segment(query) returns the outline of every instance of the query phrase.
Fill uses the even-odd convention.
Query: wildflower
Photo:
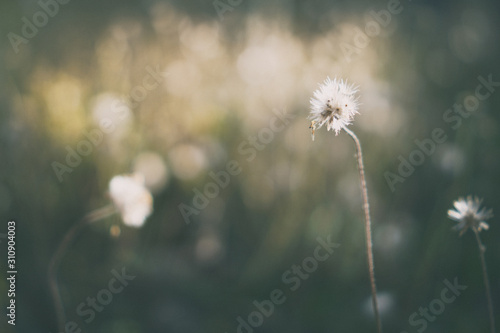
[[[355,95],[359,90],[356,86],[347,84],[347,82],[336,78],[333,80],[327,78],[324,83],[320,85],[319,89],[314,92],[314,97],[310,99],[311,109],[308,119],[311,119],[312,137],[314,141],[314,133],[316,128],[320,128],[326,123],[328,130],[335,130],[336,136],[343,127],[344,128],[352,122],[354,115],[358,113],[358,108],[359,104],[358,99]]]
[[[354,115],[358,113],[358,108],[359,104],[356,95],[358,88],[353,85],[349,85],[342,80],[327,78],[314,93],[314,97],[310,99],[311,107],[309,118],[311,120],[312,139],[314,140],[315,129],[322,127],[326,122],[328,131],[334,129],[337,136],[342,128],[353,139],[356,148],[358,168],[360,178],[363,200],[363,209],[365,213],[365,227],[367,260],[372,296],[372,304],[376,322],[377,332],[382,333],[382,328],[377,297],[377,290],[375,280],[375,267],[373,257],[373,246],[371,228],[371,221],[369,209],[368,193],[365,179],[363,157],[360,141],[354,132],[347,128],[353,119]]]
[[[460,236],[467,231],[467,229],[471,228],[475,235],[479,250],[485,288],[485,293],[487,299],[491,333],[495,333],[495,324],[493,304],[489,279],[485,257],[486,248],[483,244],[480,237],[480,230],[489,230],[489,225],[484,220],[493,217],[492,210],[484,208],[480,209],[480,206],[483,200],[476,197],[469,196],[465,199],[460,197],[457,201],[454,201],[454,206],[456,210],[448,210],[448,217],[458,222],[458,224],[453,228],[456,230],[460,230]]]
[[[456,210],[448,209],[448,217],[453,220],[457,221],[459,223],[452,229],[460,231],[460,236],[470,228],[475,232],[489,229],[489,225],[484,221],[492,217],[493,217],[492,210],[484,208],[480,209],[480,207],[482,200],[477,197],[473,198],[469,195],[466,199],[460,198],[456,201],[454,201],[454,206]]]
[[[141,227],[147,218],[152,212],[152,205],[153,201],[152,196],[144,185],[144,177],[139,174],[134,174],[130,175],[121,175],[113,177],[109,184],[109,192],[112,200],[116,206],[125,224],[134,227]]]

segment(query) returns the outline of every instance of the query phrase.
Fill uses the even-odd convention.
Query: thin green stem
[[[365,216],[365,234],[367,257],[370,279],[372,298],[372,303],[374,311],[378,333],[382,333],[382,327],[379,313],[375,277],[375,273],[373,255],[373,247],[371,227],[371,221],[369,209],[369,203],[364,168],[362,152],[360,141],[354,133],[346,127],[343,128],[355,142],[357,153],[357,161],[361,184],[363,199],[363,205]]]
[[[65,313],[57,279],[57,269],[65,252],[77,234],[87,225],[102,219],[116,212],[114,205],[109,205],[93,211],[86,215],[67,232],[52,257],[49,264],[48,271],[48,278],[50,289],[54,303],[57,318],[58,328],[61,332],[65,332],[65,324],[66,320]]]
[[[490,322],[491,333],[495,333],[495,324],[493,306],[490,287],[489,280],[486,263],[484,255],[486,249],[482,243],[480,237],[479,232],[476,228],[472,228],[475,234],[479,249],[483,273],[483,277],[485,286],[485,290],[488,306]]]

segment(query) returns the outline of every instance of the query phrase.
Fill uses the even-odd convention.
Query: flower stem
[[[477,228],[472,228],[475,234],[479,249],[483,273],[483,277],[485,286],[485,291],[488,304],[489,315],[490,319],[490,323],[491,333],[495,333],[495,324],[493,306],[489,281],[485,259],[484,254],[486,249],[482,243]]]
[[[369,271],[372,297],[372,301],[377,327],[377,332],[382,333],[382,327],[378,307],[377,293],[375,279],[375,275],[373,255],[373,248],[371,226],[371,221],[369,209],[368,193],[366,184],[363,160],[362,151],[360,142],[355,133],[348,129],[344,126],[343,128],[351,137],[354,141],[356,146],[358,167],[361,183],[363,199],[363,205],[365,216],[365,232],[367,251],[367,259]]]
[[[116,212],[114,205],[109,205],[93,211],[86,215],[67,232],[58,247],[56,251],[51,258],[48,269],[48,278],[50,289],[54,303],[56,312],[58,327],[59,331],[64,332],[65,330],[65,313],[61,296],[57,280],[57,269],[64,254],[75,237],[81,230],[84,226],[102,219]]]

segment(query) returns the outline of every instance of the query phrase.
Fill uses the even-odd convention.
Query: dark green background
[[[2,1],[0,5],[0,202],[0,233],[6,233],[8,220],[17,221],[17,318],[14,332],[56,332],[56,320],[46,278],[48,261],[67,230],[86,213],[107,204],[106,187],[113,174],[130,172],[134,157],[142,151],[153,151],[163,158],[170,171],[171,151],[178,143],[196,145],[208,156],[209,164],[195,177],[186,181],[171,171],[168,184],[154,196],[154,213],[140,230],[121,226],[120,237],[109,236],[110,225],[121,225],[118,217],[108,218],[84,230],[65,256],[58,275],[68,319],[75,321],[84,332],[236,332],[238,315],[245,317],[255,309],[251,302],[266,299],[276,287],[286,291],[286,301],[254,332],[375,332],[373,320],[364,308],[370,297],[364,240],[363,219],[353,145],[347,135],[317,130],[315,142],[310,141],[307,118],[310,96],[326,76],[341,75],[360,85],[361,111],[351,127],[362,140],[374,225],[374,249],[378,289],[390,304],[383,312],[384,332],[416,332],[407,317],[439,296],[446,280],[456,279],[468,287],[424,332],[488,332],[487,308],[477,247],[472,232],[459,238],[446,214],[454,199],[472,193],[484,198],[484,204],[500,215],[499,189],[500,143],[499,119],[500,93],[496,91],[455,131],[442,118],[446,110],[475,91],[478,75],[499,81],[500,10],[497,1],[402,1],[403,11],[349,63],[343,58],[340,43],[353,43],[354,27],[364,28],[371,10],[385,10],[387,1],[244,1],[220,21],[211,0],[165,2],[166,22],[160,33],[153,25],[157,1],[70,1],[16,54],[6,38],[9,32],[20,33],[23,16],[30,17],[40,9],[35,1]],[[68,112],[52,118],[44,89],[62,77],[71,77],[82,85],[80,129],[92,129],[90,99],[105,91],[125,94],[142,81],[145,66],[195,63],[197,56],[181,46],[184,32],[195,26],[214,26],[219,32],[220,57],[197,63],[196,88],[175,97],[163,88],[154,91],[133,113],[131,129],[120,143],[121,155],[110,154],[105,146],[99,147],[59,183],[50,163],[64,160],[66,145],[74,146],[84,135],[63,132],[74,121]],[[243,81],[234,87],[239,55],[245,50],[255,16],[268,23],[281,45],[298,44],[304,52],[288,75],[270,77],[277,97],[261,100],[258,84],[247,90]],[[243,169],[207,208],[185,225],[177,205],[191,202],[194,188],[202,188],[210,179],[208,173],[223,170],[228,161],[235,159]],[[384,178],[385,171],[397,172],[399,155],[407,158],[416,147],[414,140],[428,138],[434,128],[444,128],[448,139],[392,193]],[[89,325],[74,312],[78,304],[107,286],[112,270],[124,268],[136,277]],[[284,272],[313,253],[318,235],[342,245],[293,293],[281,279]],[[293,122],[249,162],[237,151],[240,144],[269,124],[274,107],[295,115]],[[490,220],[490,230],[481,234],[485,244],[494,304],[500,310],[499,226],[497,217]],[[129,39],[123,58],[110,58],[102,65],[96,52],[115,24],[121,24]],[[207,236],[214,236],[221,255],[201,261],[200,242]],[[363,116],[373,120],[384,106],[393,111],[377,130],[370,131],[369,120],[360,125]],[[0,238],[1,271],[6,272],[6,241]],[[5,310],[7,283],[0,279],[0,304]],[[279,95],[283,85],[296,92],[285,103]],[[453,41],[458,31],[466,31],[458,53]],[[114,81],[101,73],[112,66],[118,74]],[[309,74],[302,71],[314,63],[323,70]],[[223,104],[218,94],[226,91],[232,103]],[[14,331],[1,317],[1,332]],[[258,76],[263,87],[267,80],[265,71]],[[264,107],[253,114],[252,102]],[[189,75],[178,83],[189,87]],[[284,53],[283,62],[295,55]],[[138,33],[129,30],[141,26]],[[335,33],[347,29],[341,37]]]

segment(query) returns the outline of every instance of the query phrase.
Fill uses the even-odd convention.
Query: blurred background
[[[343,78],[359,86],[361,108],[351,128],[362,141],[372,212],[375,262],[384,332],[417,332],[424,324],[410,325],[409,316],[439,297],[447,279],[469,287],[426,326],[425,332],[488,332],[488,315],[478,249],[471,231],[459,238],[446,214],[458,197],[473,194],[485,199],[483,203],[500,216],[499,86],[489,86],[491,94],[464,116],[447,110],[471,100],[482,77],[499,83],[499,7],[497,1],[367,1],[221,0],[69,1],[1,1],[0,132],[0,237],[5,237],[8,220],[16,220],[17,282],[15,328],[6,323],[7,281],[0,278],[1,332],[59,332],[47,280],[48,262],[67,231],[86,214],[110,203],[108,184],[113,175],[136,172],[143,174],[154,198],[154,212],[140,229],[125,226],[117,214],[83,229],[63,258],[57,274],[68,321],[76,323],[68,332],[238,332],[301,332],[374,332],[365,249],[361,196],[353,142],[344,132],[337,136],[323,128],[317,131],[314,143],[308,126],[309,98],[327,76]],[[483,236],[495,308],[500,310],[500,227],[496,216]],[[441,128],[447,136],[403,181],[388,184],[387,172],[397,175],[400,161],[419,149],[414,140],[430,139],[434,129]],[[319,237],[341,245],[325,261],[316,265],[293,291],[283,275],[313,255]],[[123,268],[135,278],[91,317],[76,310],[98,295]],[[258,314],[254,301],[268,300],[276,288],[287,298],[268,317]],[[214,174],[226,172],[230,161],[240,172],[229,177],[228,185],[207,188],[210,198],[196,200],[197,193],[204,193]],[[6,275],[7,239],[0,238],[2,276]],[[260,325],[243,327],[238,318]]]

